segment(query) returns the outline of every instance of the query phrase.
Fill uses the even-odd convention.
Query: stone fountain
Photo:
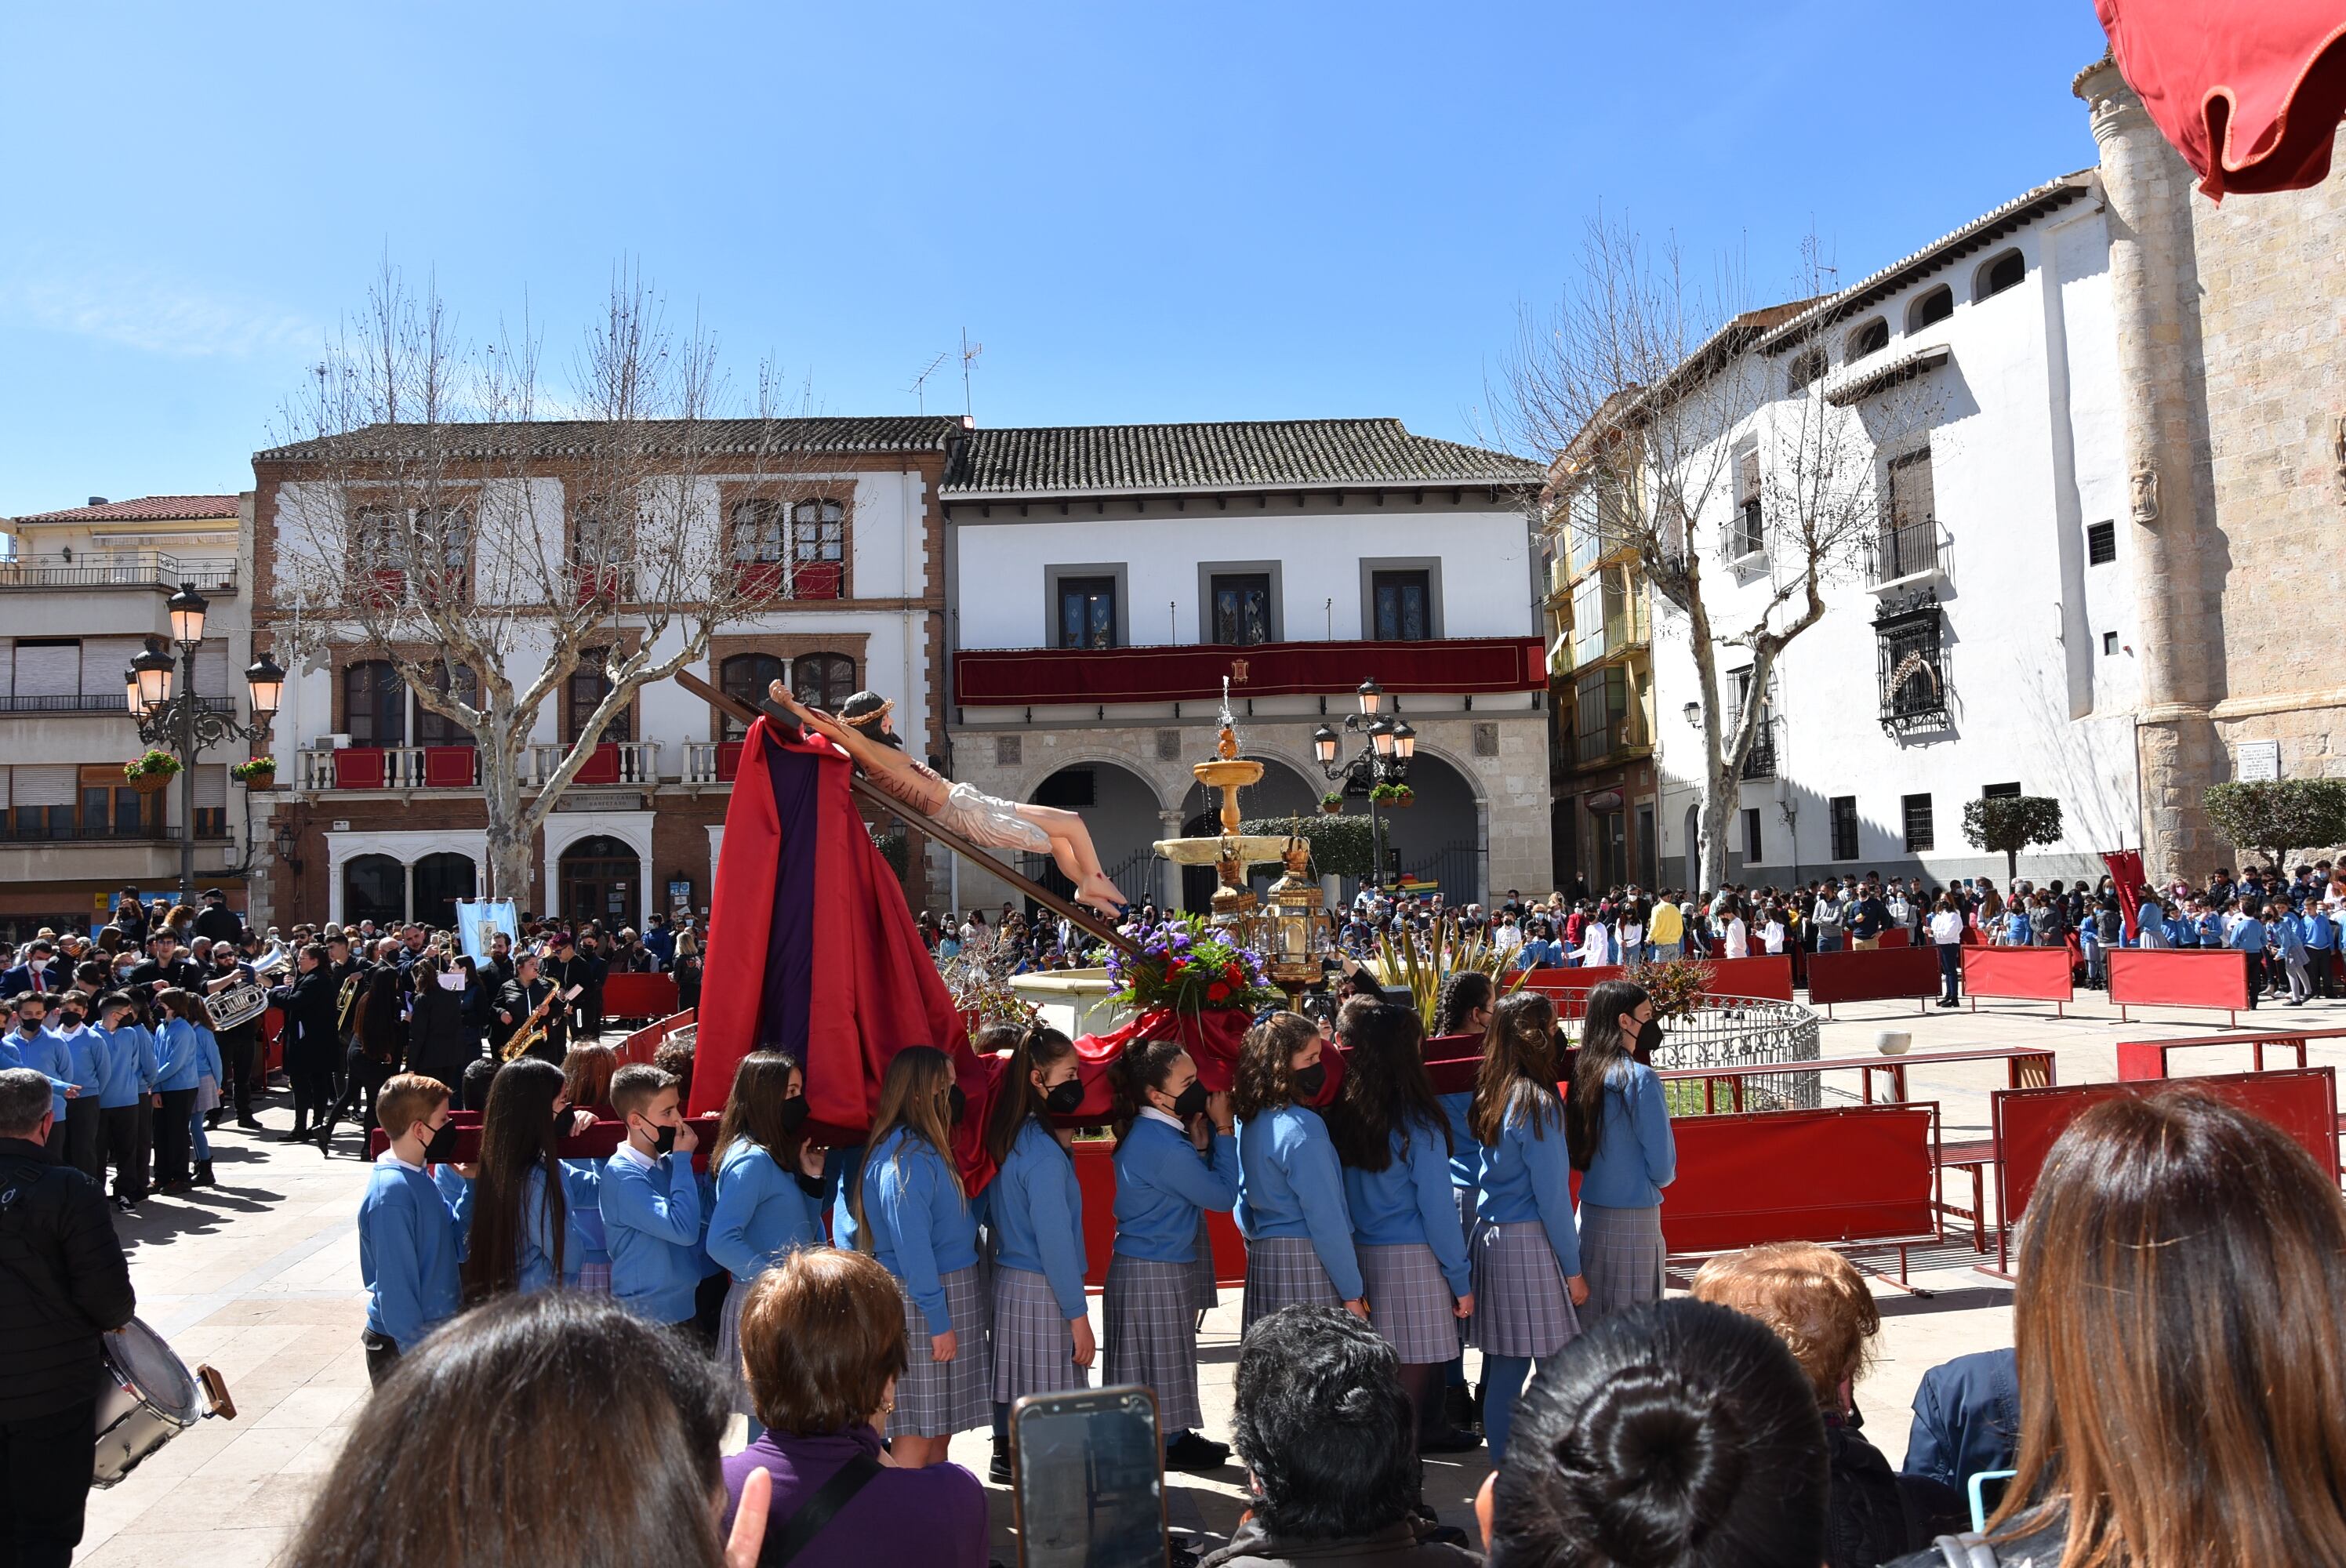
[[[1248,866],[1287,860],[1294,842],[1288,835],[1250,835],[1242,832],[1238,791],[1260,780],[1266,768],[1261,762],[1239,757],[1234,719],[1229,707],[1229,680],[1224,677],[1214,757],[1193,765],[1192,774],[1209,789],[1220,791],[1219,834],[1157,841],[1153,847],[1158,855],[1179,865],[1214,864],[1219,881],[1210,903],[1217,924],[1249,919],[1258,905],[1246,882]]]

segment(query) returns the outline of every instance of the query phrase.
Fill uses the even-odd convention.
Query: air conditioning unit
[[[331,751],[347,748],[351,743],[351,737],[346,734],[328,734],[316,737],[307,743],[305,749],[320,752]]]

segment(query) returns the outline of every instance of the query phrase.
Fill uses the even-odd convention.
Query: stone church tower
[[[2334,633],[2346,584],[2346,148],[2331,178],[2312,190],[2208,200],[2107,57],[2078,75],[2073,90],[2088,104],[2106,194],[2130,508],[2122,546],[2134,552],[2142,690],[2137,745],[2146,865],[2153,878],[2198,877],[2246,857],[2214,833],[2199,802],[2205,787],[2237,776],[2242,748],[2278,743],[2280,777],[2346,776],[2346,667]]]

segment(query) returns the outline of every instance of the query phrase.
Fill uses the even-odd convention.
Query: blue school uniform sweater
[[[1469,1090],[1437,1096],[1451,1134],[1451,1153],[1448,1164],[1452,1186],[1459,1191],[1472,1191],[1478,1186],[1482,1162],[1481,1145],[1474,1139],[1467,1124],[1474,1095]]]
[[[996,1244],[995,1267],[1042,1274],[1048,1282],[1062,1316],[1070,1320],[1086,1315],[1084,1278],[1087,1260],[1082,1228],[1082,1200],[1072,1156],[1040,1121],[1028,1117],[987,1192],[990,1219]]]
[[[1540,1222],[1566,1278],[1581,1273],[1570,1184],[1570,1162],[1560,1103],[1533,1101],[1525,1090],[1516,1089],[1496,1145],[1486,1146],[1477,1206],[1477,1217],[1486,1225]]]
[[[54,1118],[61,1123],[66,1119],[68,1104],[67,1088],[76,1084],[71,1051],[63,1040],[46,1028],[38,1029],[29,1037],[13,1027],[5,1033],[8,1054],[14,1060],[0,1060],[0,1065],[24,1068],[42,1074],[51,1082]]]
[[[109,1109],[135,1105],[145,1094],[151,1092],[157,1063],[152,1040],[146,1030],[134,1023],[117,1029],[97,1031],[107,1039],[106,1058],[107,1069],[99,1093],[99,1105]]]
[[[1229,1212],[1238,1198],[1239,1161],[1236,1138],[1217,1133],[1209,1152],[1202,1155],[1181,1128],[1143,1115],[1136,1119],[1117,1145],[1113,1158],[1117,1179],[1114,1212],[1117,1227],[1114,1252],[1138,1260],[1185,1263],[1194,1261],[1200,1211]]]
[[[79,1088],[79,1100],[102,1106],[104,1087],[111,1066],[111,1052],[107,1039],[100,1030],[84,1025],[68,1033],[59,1030],[56,1036],[67,1048],[72,1080]]]
[[[1430,1247],[1454,1297],[1470,1291],[1469,1268],[1444,1142],[1437,1130],[1422,1123],[1393,1130],[1390,1137],[1391,1159],[1383,1170],[1372,1172],[1348,1166],[1342,1169],[1343,1186],[1357,1247],[1424,1244]]]
[[[463,1196],[452,1202],[423,1171],[402,1164],[386,1150],[373,1165],[358,1216],[362,1278],[370,1294],[367,1327],[394,1341],[403,1354],[411,1353],[432,1330],[456,1314],[462,1302],[458,1268],[469,1219],[470,1183],[465,1184]]]
[[[1618,1064],[1607,1077],[1603,1097],[1602,1131],[1597,1148],[1581,1181],[1580,1202],[1606,1207],[1633,1209],[1653,1207],[1661,1202],[1661,1190],[1675,1178],[1675,1145],[1663,1084],[1650,1066],[1633,1061]]]
[[[611,1288],[614,1299],[654,1322],[675,1323],[695,1317],[695,1291],[703,1274],[700,1247],[702,1212],[700,1187],[688,1152],[676,1151],[644,1165],[630,1145],[623,1145],[604,1164],[597,1195],[611,1262]]]
[[[724,1152],[715,1179],[715,1196],[707,1233],[707,1254],[737,1282],[747,1284],[793,1249],[823,1245],[820,1199],[807,1193],[765,1148],[748,1138],[737,1138]]]
[[[954,1328],[942,1277],[977,1264],[976,1217],[938,1152],[922,1139],[899,1127],[868,1150],[861,1181],[861,1199],[872,1252],[904,1285],[907,1295],[924,1316],[932,1335],[943,1335]]]
[[[560,1161],[569,1227],[565,1252],[576,1251],[581,1268],[598,1264],[607,1266],[610,1260],[599,1204],[601,1164],[594,1160],[574,1159]]]
[[[555,1284],[555,1229],[551,1209],[545,1197],[546,1177],[542,1170],[534,1167],[525,1175],[520,1207],[516,1288],[522,1294],[547,1288]],[[564,1182],[565,1217],[560,1282],[566,1286],[576,1283],[586,1260],[573,1237],[567,1216],[576,1200],[566,1173]]]
[[[161,1027],[156,1088],[166,1093],[198,1088],[202,1058],[198,1028],[187,1020],[175,1018],[165,1021]]]
[[[217,1089],[224,1083],[225,1074],[216,1037],[211,1030],[198,1026],[196,1030],[199,1050],[197,1074],[199,1087],[202,1077],[209,1077]]]
[[[2266,929],[2262,921],[2254,916],[2243,917],[2229,934],[2227,944],[2233,949],[2254,953],[2262,953],[2268,945]]]
[[[1353,1247],[1341,1168],[1323,1123],[1315,1110],[1290,1105],[1259,1114],[1239,1125],[1239,1194],[1236,1210],[1239,1226],[1250,1243],[1285,1237],[1307,1237],[1341,1298],[1360,1299],[1363,1291]]]

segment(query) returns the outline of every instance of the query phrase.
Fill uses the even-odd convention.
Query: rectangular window
[[[1429,640],[1433,636],[1431,607],[1431,573],[1422,570],[1411,571],[1376,571],[1372,575],[1373,640],[1383,641]]]
[[[1271,641],[1271,582],[1267,574],[1215,575],[1210,578],[1213,642],[1228,646],[1250,646]]]
[[[1888,472],[1888,504],[1875,550],[1874,581],[1884,582],[1936,568],[1938,531],[1935,516],[1934,482],[1930,452],[1928,448],[1892,460]]]
[[[1982,798],[2018,798],[2022,793],[2022,787],[2017,781],[1986,786],[1982,789]]]
[[[1626,747],[1642,743],[1642,724],[1632,719],[1628,677],[1622,667],[1616,666],[1589,672],[1577,682],[1576,703],[1576,755],[1580,763],[1593,762]]]
[[[1762,860],[1761,814],[1758,808],[1746,808],[1742,811],[1743,858],[1747,865],[1757,864]]]
[[[1902,798],[1904,850],[1910,853],[1927,851],[1934,849],[1934,836],[1932,797],[1926,793],[1908,795]]]
[[[130,788],[119,766],[87,766],[79,769],[80,819],[79,836],[85,838],[137,837],[145,833],[145,808],[148,798]],[[162,796],[156,797],[159,815]]]
[[[15,644],[14,695],[20,697],[77,697],[82,689],[82,645],[78,639],[19,639]]]
[[[2102,650],[2106,657],[2116,657],[2119,651],[2118,633],[2107,632],[2103,635]]]
[[[1831,858],[1835,860],[1851,860],[1859,857],[1859,822],[1856,797],[1831,797],[1829,805],[1831,846]]]
[[[2115,560],[2116,552],[2115,526],[2114,521],[2100,521],[2088,525],[2086,532],[2087,555],[2089,565],[2109,564]]]
[[[1568,575],[1576,575],[1587,570],[1603,554],[1599,520],[1599,501],[1593,489],[1585,488],[1575,493],[1568,506]]]
[[[1729,550],[1731,558],[1741,559],[1761,554],[1765,548],[1760,459],[1756,449],[1739,453],[1736,461],[1737,507]]]
[[[12,816],[10,825],[12,836],[20,839],[68,839],[74,836],[76,807],[76,769],[70,765],[18,765],[11,769]],[[120,779],[118,765],[114,772]]]
[[[566,743],[575,743],[584,732],[586,724],[611,687],[604,669],[611,650],[600,648],[581,650],[579,661],[567,680],[566,693],[564,735]],[[597,744],[632,740],[632,705],[618,708],[603,728]]]
[[[1063,648],[1107,648],[1116,647],[1116,580],[1112,577],[1061,577],[1057,584],[1057,646]]]

